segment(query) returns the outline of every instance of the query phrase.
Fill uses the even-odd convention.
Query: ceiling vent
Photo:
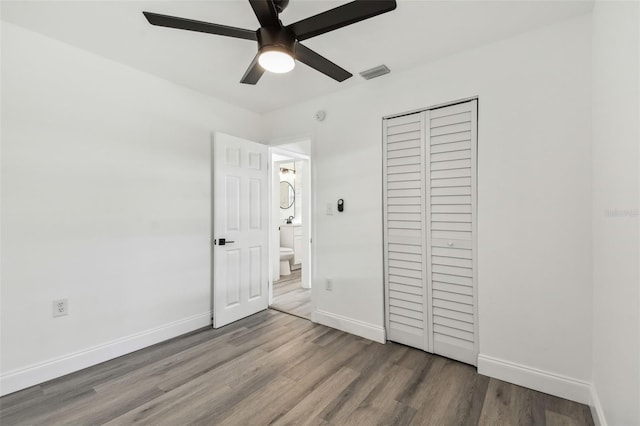
[[[360,72],[360,74],[364,79],[369,80],[386,74],[390,73],[390,69],[385,65],[383,64],[367,70]]]

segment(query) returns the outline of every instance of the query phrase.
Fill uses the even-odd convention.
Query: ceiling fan
[[[248,0],[261,26],[256,31],[189,19],[147,12],[142,12],[151,25],[161,26],[213,34],[256,41],[258,45],[258,52],[241,79],[241,83],[255,85],[266,70],[276,73],[285,73],[294,69],[296,59],[341,83],[353,75],[299,42],[396,9],[396,0],[356,0],[286,26],[279,20],[279,14],[289,5],[289,0]]]

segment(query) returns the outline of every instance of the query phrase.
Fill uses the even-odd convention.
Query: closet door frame
[[[473,252],[472,261],[473,310],[474,322],[474,349],[476,356],[479,352],[479,327],[477,230],[478,214],[477,195],[478,179],[477,168],[478,158],[477,154],[478,136],[478,95],[458,100],[439,104],[428,107],[383,117],[383,153],[382,157],[383,167],[383,251],[384,273],[384,308],[386,337],[389,341],[390,319],[389,305],[388,256],[387,183],[387,123],[391,119],[414,114],[422,114],[421,127],[421,154],[424,176],[423,206],[430,205],[431,189],[430,181],[431,175],[430,152],[430,119],[430,110],[471,102],[471,114],[475,120],[475,124],[471,129],[471,171],[472,237],[471,244]],[[432,273],[430,269],[426,269],[430,263],[432,249],[427,237],[431,232],[431,221],[426,208],[421,212],[423,228],[423,245],[426,254],[423,258],[423,271],[427,272],[426,286],[423,301],[425,309],[424,323],[426,327],[425,351],[433,353]],[[477,365],[477,359],[473,365]]]

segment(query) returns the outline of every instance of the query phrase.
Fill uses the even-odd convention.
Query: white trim
[[[426,352],[434,353],[433,296],[433,289],[431,267],[432,254],[431,201],[431,111],[427,110],[420,113],[421,117],[420,131],[421,169],[421,184],[423,187],[421,204],[422,244],[423,251],[422,256],[422,269],[426,276],[423,280],[424,291],[423,298],[423,318],[426,325],[424,343]]]
[[[474,96],[457,100],[445,102],[433,105],[425,108],[421,108],[417,109],[396,114],[387,115],[383,117],[383,120],[391,119],[416,113],[419,113],[428,110],[432,110],[464,103],[479,99],[479,95]]]
[[[312,312],[312,322],[314,322],[352,334],[381,343],[386,343],[385,331],[384,327],[374,325],[350,318],[324,311],[316,310]]]
[[[478,355],[480,350],[479,339],[480,334],[479,327],[479,307],[478,294],[479,290],[478,279],[478,223],[478,129],[479,125],[478,108],[478,99],[476,98],[470,101],[471,117],[471,178],[471,194],[472,216],[472,268],[473,308],[474,330],[474,355]]]
[[[388,201],[387,196],[388,187],[387,178],[387,157],[388,153],[387,148],[388,133],[387,135],[388,121],[386,120],[382,120],[382,178],[382,206],[383,232],[382,236],[383,250],[382,256],[383,266],[383,293],[384,301],[383,312],[385,320],[385,330],[391,330],[389,315],[389,308],[390,304],[389,299],[388,268],[388,220],[387,205]]]
[[[590,404],[591,400],[591,384],[587,382],[546,371],[488,356],[484,355],[478,355],[478,373],[502,380],[511,383],[574,401],[584,404]]]
[[[59,357],[7,372],[0,376],[0,395],[5,395],[100,363],[138,350],[198,329],[211,325],[211,312],[204,312],[154,328],[127,336]]]
[[[595,426],[608,426],[604,413],[604,411],[598,396],[595,386],[591,383],[590,390],[591,398],[590,407],[592,416]]]

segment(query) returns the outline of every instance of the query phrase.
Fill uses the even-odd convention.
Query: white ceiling
[[[355,85],[368,83],[357,74],[363,70],[385,63],[394,73],[458,52],[588,12],[592,7],[592,1],[585,0],[559,1],[456,1],[398,0],[397,10],[308,40],[303,43],[355,75],[340,84],[298,62],[292,73],[281,75],[266,73],[255,87],[238,83],[256,52],[256,42],[152,26],[148,24],[141,12],[148,11],[256,30],[259,25],[247,0],[207,1],[90,1],[9,1],[3,0],[1,4],[2,19],[130,66],[256,112],[266,112]],[[285,25],[337,6],[347,2],[328,0],[292,0],[280,17]]]

